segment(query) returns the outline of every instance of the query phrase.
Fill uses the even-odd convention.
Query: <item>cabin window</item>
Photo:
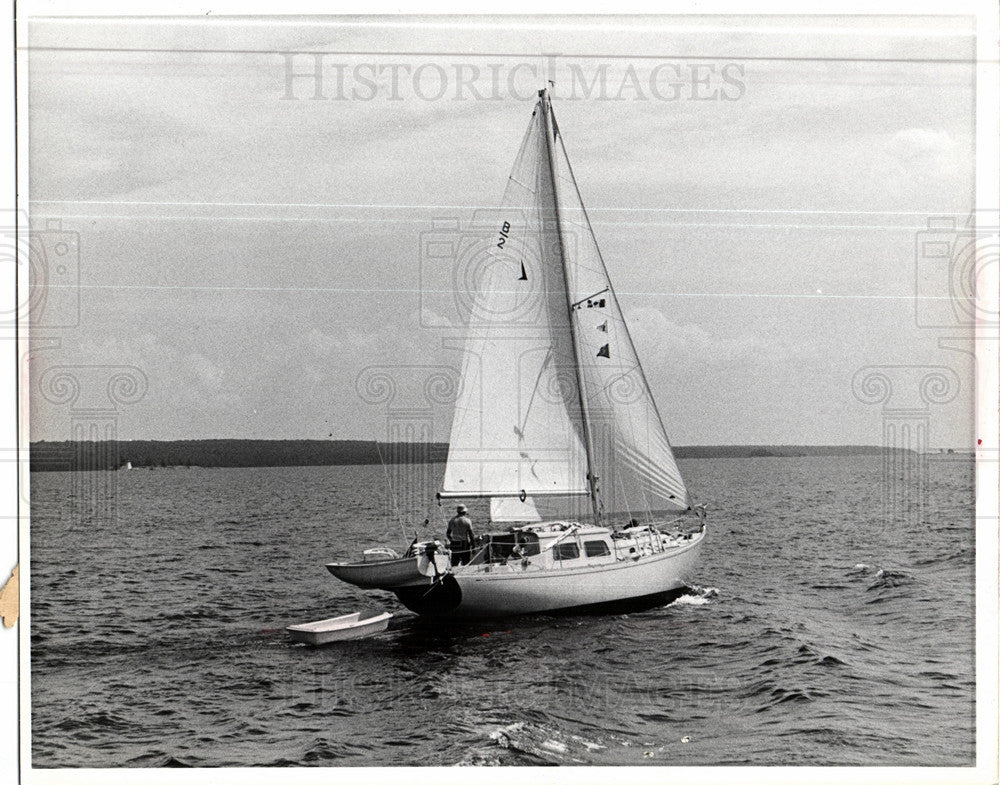
[[[554,548],[553,557],[556,560],[567,560],[579,558],[580,554],[578,546],[575,542],[565,542],[559,544]]]
[[[610,550],[606,542],[602,540],[598,540],[594,541],[588,541],[584,542],[585,553],[587,557],[598,557],[610,555]]]

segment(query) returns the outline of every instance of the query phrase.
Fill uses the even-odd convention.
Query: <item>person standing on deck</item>
[[[471,520],[468,516],[467,508],[463,505],[459,505],[455,516],[450,519],[447,530],[447,536],[450,543],[452,565],[465,564],[470,561],[474,538]]]

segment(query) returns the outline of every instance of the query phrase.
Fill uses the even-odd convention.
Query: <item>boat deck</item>
[[[576,524],[571,522],[549,522],[518,527],[511,531],[489,533],[480,538],[468,564],[454,564],[451,571],[457,575],[536,572],[608,566],[621,562],[634,562],[654,555],[674,552],[701,539],[703,531],[688,532],[680,531],[662,532],[650,525],[642,525],[619,531],[597,526]]]

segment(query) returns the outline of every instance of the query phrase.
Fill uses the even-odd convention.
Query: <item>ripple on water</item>
[[[132,472],[118,484],[116,527],[78,519],[68,495],[74,484],[65,472],[32,476],[32,763],[40,767],[441,765],[662,764],[966,765],[974,761],[973,474],[955,462],[931,466],[926,501],[937,525],[881,524],[870,512],[880,507],[881,458],[711,459],[682,462],[691,487],[705,490],[715,509],[694,584],[672,603],[646,612],[604,617],[533,618],[456,625],[420,623],[388,596],[369,597],[331,578],[322,564],[378,543],[400,544],[399,525],[383,514],[384,477],[379,466]],[[287,623],[324,618],[366,607],[383,607],[397,613],[388,634],[342,646],[314,649],[289,643],[282,629]],[[431,499],[441,469],[432,467],[426,496]],[[405,520],[424,521],[425,511],[403,510]]]

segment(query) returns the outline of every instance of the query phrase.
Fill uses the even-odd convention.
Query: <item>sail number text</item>
[[[502,226],[500,230],[500,234],[498,242],[497,247],[502,249],[504,246],[507,239],[509,239],[509,234],[511,226],[510,223],[505,221]]]

